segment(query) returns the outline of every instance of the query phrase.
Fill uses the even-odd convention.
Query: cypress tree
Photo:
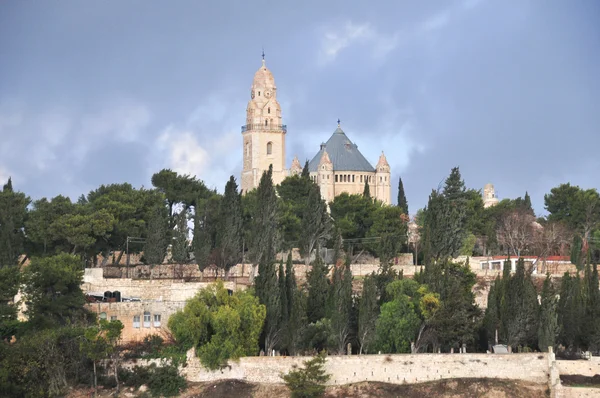
[[[167,239],[167,233],[168,219],[165,210],[161,207],[155,207],[148,222],[148,235],[144,247],[144,257],[147,264],[153,265],[162,264],[165,257],[168,244]]]
[[[352,275],[350,267],[350,260],[348,257],[346,263],[334,267],[333,278],[331,286],[331,300],[332,304],[331,311],[331,322],[333,334],[333,338],[338,354],[343,354],[350,334],[352,303]]]
[[[23,252],[23,245],[25,237],[23,232],[27,210],[30,200],[26,195],[20,192],[14,192],[11,177],[0,192],[0,267],[7,266],[13,266],[18,264],[19,257]]]
[[[219,220],[218,219],[219,227],[217,234],[217,246],[220,252],[220,266],[227,274],[230,269],[241,261],[242,257],[243,216],[241,196],[238,192],[238,188],[234,177],[231,176],[225,187],[224,195],[220,203]]]
[[[368,177],[365,181],[363,192],[363,196],[367,198],[369,198],[371,197],[370,192],[370,188],[368,182]]]
[[[327,276],[329,270],[320,257],[318,253],[312,267],[307,276],[308,291],[307,306],[307,314],[308,320],[311,324],[327,316],[326,315],[329,287],[329,282]]]
[[[526,210],[532,214],[534,213],[533,210],[532,206],[531,199],[527,191],[526,192],[524,199],[524,203],[523,203],[525,210]]]
[[[289,319],[289,302],[286,281],[286,276],[284,271],[283,258],[282,258],[279,266],[278,273],[278,282],[280,298],[281,310],[281,319],[282,327],[285,328]]]
[[[578,275],[572,277],[566,272],[563,277],[561,283],[560,296],[558,306],[559,342],[570,350],[575,350],[581,347],[582,337],[582,323],[585,313],[581,284],[581,280]]]
[[[288,351],[291,355],[295,354],[298,349],[300,338],[302,334],[302,330],[306,323],[305,298],[302,291],[298,289],[292,261],[292,256],[290,251],[287,259],[285,276],[286,296],[288,300],[288,322],[285,331],[285,344]]]
[[[369,348],[374,340],[376,324],[379,313],[379,307],[377,297],[377,288],[375,279],[373,275],[367,275],[363,281],[362,295],[359,302],[358,317],[358,341],[360,346],[359,353],[362,354],[362,352],[369,353]]]
[[[556,294],[552,285],[549,272],[548,273],[543,285],[541,296],[541,300],[539,320],[538,337],[538,346],[541,351],[546,352],[549,347],[554,347],[556,344],[556,340],[558,333],[558,326],[557,303]]]
[[[507,336],[508,344],[512,346],[532,346],[537,340],[539,307],[537,299],[537,294],[529,273],[526,272],[523,258],[517,261],[517,268],[515,273],[511,278],[508,284],[507,295],[508,309]]]
[[[409,212],[407,200],[405,194],[403,183],[401,177],[399,178],[398,193],[398,207],[401,208],[403,213],[407,215],[409,214]]]
[[[174,232],[174,236],[172,250],[172,261],[178,264],[183,264],[188,262],[189,258],[189,250],[188,239],[189,229],[187,223],[188,222],[187,217],[185,210],[182,210],[176,217],[176,228]]]
[[[270,355],[272,351],[280,342],[280,331],[282,327],[281,320],[281,295],[279,291],[279,282],[274,262],[274,257],[269,251],[263,256],[259,265],[259,274],[255,279],[255,284],[256,292],[260,302],[266,306],[266,314],[265,323],[263,331],[265,351]]]
[[[330,237],[331,225],[330,217],[327,211],[327,207],[325,202],[321,197],[319,188],[314,184],[310,190],[306,207],[304,209],[301,222],[302,230],[299,243],[302,253],[306,258],[305,265],[309,264],[312,253],[315,249],[318,251],[322,242]]]
[[[301,176],[302,177],[307,179],[310,178],[309,166],[309,162],[307,159],[306,161],[302,171]]]

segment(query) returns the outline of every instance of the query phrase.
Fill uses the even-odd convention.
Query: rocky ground
[[[460,398],[464,397],[475,398],[481,397],[492,398],[526,397],[539,398],[550,396],[548,386],[520,381],[489,379],[451,379],[411,385],[400,385],[384,383],[367,382],[341,386],[327,387],[325,398],[358,398],[383,397],[424,398],[428,397],[445,398]],[[184,398],[285,398],[290,396],[289,390],[283,385],[258,385],[237,380],[229,380],[213,383],[194,383],[180,396]],[[119,396],[124,397],[139,397],[148,396],[147,393],[126,389]],[[78,390],[68,397],[73,398],[89,397],[89,391]],[[113,396],[108,390],[98,396],[103,397]]]

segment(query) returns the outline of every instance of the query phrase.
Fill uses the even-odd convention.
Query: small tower
[[[282,124],[281,107],[277,100],[277,90],[273,76],[270,70],[266,67],[263,53],[262,65],[255,74],[251,88],[250,99],[247,106],[246,124],[241,128],[243,140],[243,159],[241,184],[242,192],[247,192],[257,187],[263,172],[268,170],[270,165],[274,166],[272,179],[275,185],[279,184],[286,177],[285,162],[285,146],[286,126]]]
[[[317,183],[320,189],[321,194],[321,198],[327,203],[333,200],[334,196],[334,184],[333,186],[334,176],[333,163],[332,163],[326,150],[322,154],[318,167],[318,172]]]
[[[375,197],[379,200],[388,205],[392,204],[391,203],[391,171],[390,166],[382,150],[382,152],[378,162],[376,166],[375,181]]]
[[[292,161],[292,163],[290,169],[290,175],[299,175],[301,174],[303,169],[296,155]]]
[[[489,183],[485,185],[483,194],[484,208],[487,208],[495,205],[498,204],[499,200],[496,195],[495,192],[494,185],[490,183]]]

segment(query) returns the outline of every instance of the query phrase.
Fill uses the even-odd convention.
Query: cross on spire
[[[265,55],[264,48],[262,50],[262,59],[264,60],[265,59]]]
[[[339,118],[337,120],[338,129],[340,126],[340,124],[341,122]]]

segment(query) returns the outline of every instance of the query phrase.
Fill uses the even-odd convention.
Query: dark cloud
[[[149,186],[149,175],[165,166],[195,173],[221,190],[229,174],[239,175],[241,148],[239,126],[243,124],[252,76],[260,64],[260,51],[264,45],[268,64],[276,78],[284,120],[288,127],[288,164],[295,154],[302,160],[311,158],[336,127],[335,120],[341,117],[344,130],[373,164],[383,149],[393,169],[394,184],[401,174],[412,211],[426,204],[428,193],[458,164],[469,187],[478,188],[491,181],[501,197],[516,197],[529,190],[536,210],[543,211],[543,194],[564,180],[587,187],[599,187],[596,175],[600,165],[593,151],[600,143],[600,24],[600,5],[595,3],[521,2],[508,5],[499,2],[470,0],[428,4],[350,2],[346,1],[318,2],[314,1],[292,3],[267,1],[206,3],[179,1],[166,7],[137,1],[71,2],[32,5],[25,3],[4,4],[0,19],[0,45],[2,88],[0,95],[0,177],[15,175],[15,185],[34,197],[82,193],[101,183],[124,181]]]

